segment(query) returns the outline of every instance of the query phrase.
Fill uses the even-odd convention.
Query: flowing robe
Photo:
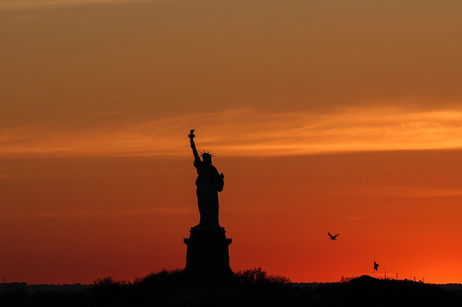
[[[218,212],[219,210],[218,193],[223,190],[224,182],[223,176],[219,174],[216,168],[212,165],[204,162],[197,157],[194,162],[194,166],[196,167],[198,176],[196,180],[196,187],[197,185],[196,193],[198,200],[198,204],[200,215],[200,226],[206,226],[219,227]]]

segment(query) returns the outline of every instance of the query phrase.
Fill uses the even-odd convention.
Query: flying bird
[[[333,235],[328,232],[328,236],[329,235],[331,240],[336,240],[336,237],[340,234]]]

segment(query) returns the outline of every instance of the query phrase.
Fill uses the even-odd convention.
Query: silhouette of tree
[[[116,281],[110,276],[98,279],[93,282],[92,296],[97,304],[112,304],[115,306],[122,304],[131,300],[131,284],[125,280]]]
[[[435,285],[426,284],[407,280],[400,280],[378,279],[365,275],[359,277],[349,279],[343,278],[341,282],[323,284],[316,288],[314,292],[315,301],[314,306],[447,306],[447,293],[442,289]]]
[[[170,293],[181,286],[182,276],[183,270],[178,268],[171,271],[164,269],[158,272],[149,274],[145,277],[135,278],[133,285],[135,289],[135,293],[139,300],[144,301],[156,301],[162,297],[166,294]]]
[[[248,284],[267,283],[287,284],[291,280],[283,276],[275,275],[268,275],[266,271],[265,272],[260,266],[259,268],[251,269],[243,271],[239,271],[234,274],[235,279],[239,284],[250,285]]]
[[[235,272],[234,277],[237,285],[244,288],[248,294],[257,294],[262,295],[261,300],[269,302],[282,302],[291,288],[289,285],[290,280],[285,277],[277,275],[268,275],[266,271],[259,267],[254,269]]]
[[[378,279],[368,276],[362,276],[354,278],[342,278],[340,282],[311,284],[304,286],[291,284],[287,277],[270,275],[259,267],[251,270],[240,271],[234,274],[235,285],[227,287],[209,285],[203,288],[193,287],[185,287],[181,285],[182,270],[178,269],[172,271],[162,270],[137,279],[132,283],[122,280],[118,281],[109,276],[95,280],[92,286],[83,291],[40,291],[31,296],[24,290],[16,290],[0,293],[0,306],[19,306],[76,307],[83,306],[87,307],[106,306],[116,307],[121,306],[155,306],[159,305],[184,306],[179,300],[189,296],[197,299],[190,304],[197,304],[200,300],[218,305],[226,305],[291,306],[348,306],[434,306],[443,307],[462,306],[462,290],[455,288],[444,290],[441,286],[406,280],[396,280]]]

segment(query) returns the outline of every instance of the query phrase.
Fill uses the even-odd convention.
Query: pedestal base
[[[184,242],[187,246],[186,266],[184,270],[184,283],[188,285],[229,285],[233,279],[233,273],[229,264],[229,252],[228,248],[232,241],[232,239],[226,237],[224,228],[220,227],[211,228],[197,226],[190,229],[190,238],[185,238]]]

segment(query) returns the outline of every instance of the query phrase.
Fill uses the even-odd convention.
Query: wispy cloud
[[[127,123],[102,127],[87,127],[78,129],[61,127],[28,126],[0,128],[0,156],[178,156],[190,154],[188,133],[191,128],[195,128],[198,149],[210,150],[221,156],[277,156],[356,151],[414,150],[425,149],[447,149],[462,148],[462,111],[457,110],[416,112],[392,108],[374,108],[360,108],[339,109],[329,113],[277,113],[265,114],[253,109],[230,110],[218,113],[206,113],[178,116],[151,121]]]

